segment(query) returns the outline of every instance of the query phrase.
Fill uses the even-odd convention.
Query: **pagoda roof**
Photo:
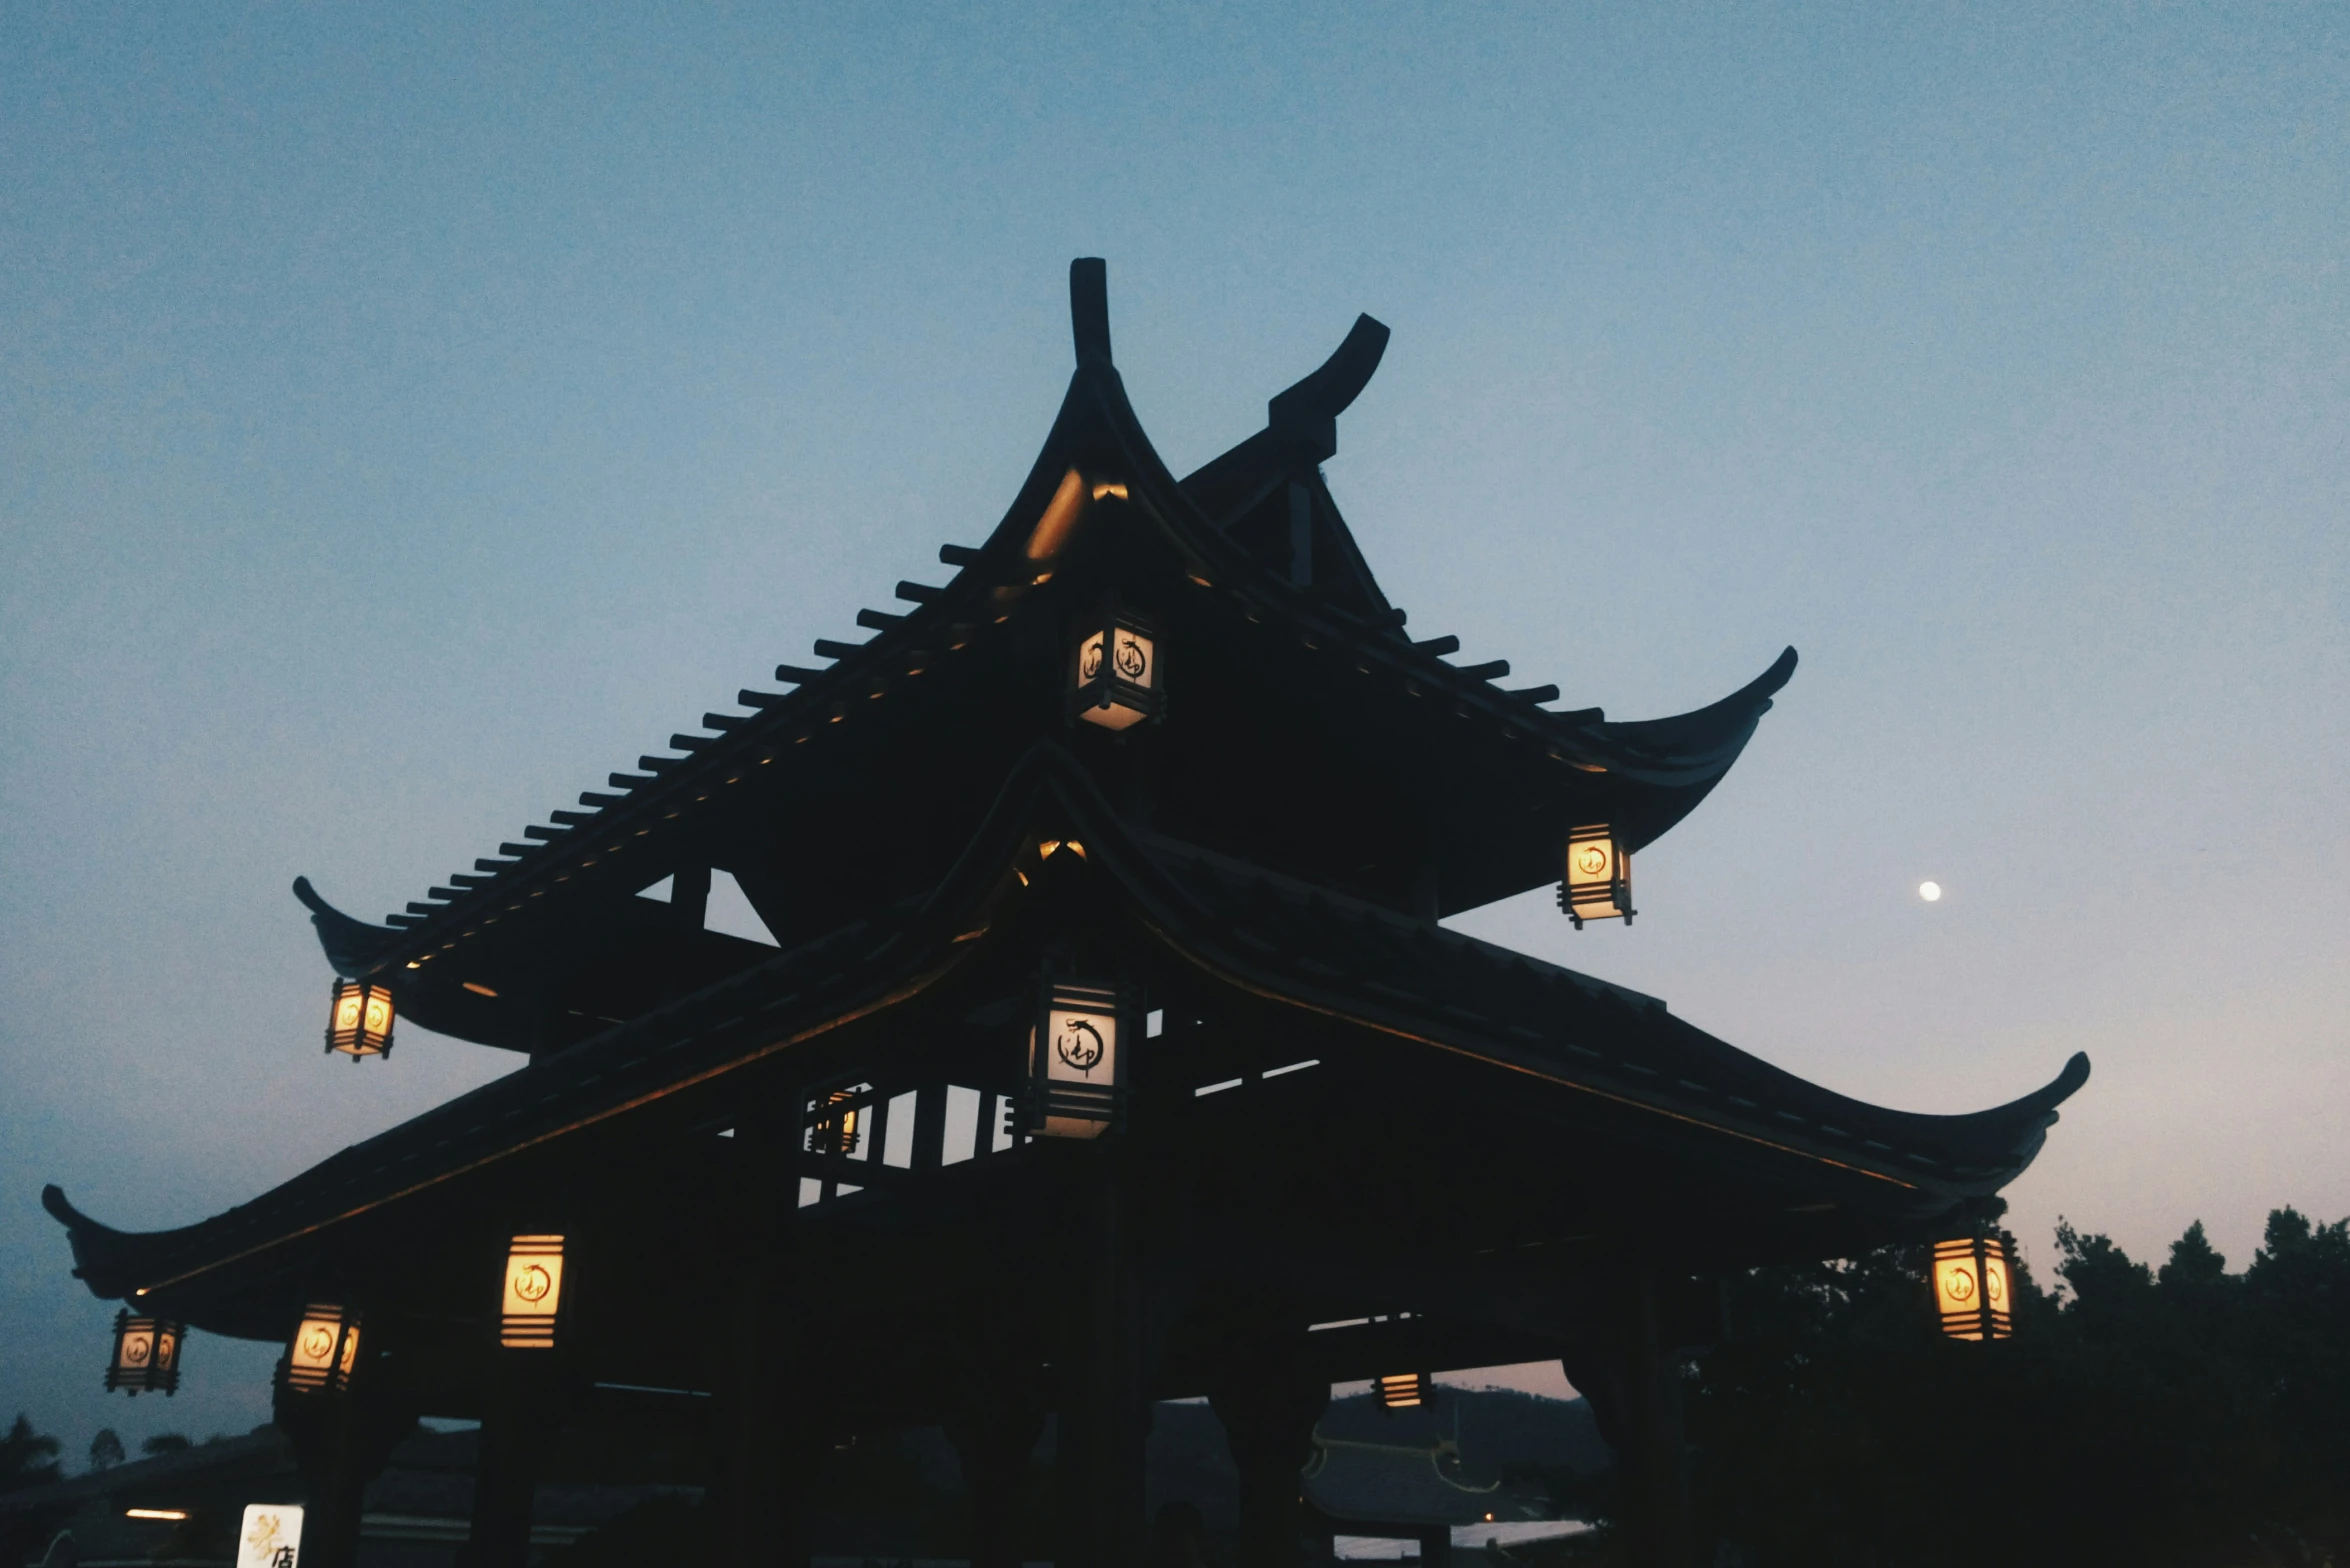
[[[185,1228],[147,1233],[117,1231],[77,1211],[53,1185],[42,1201],[68,1229],[79,1275],[99,1297],[133,1299],[212,1331],[262,1339],[282,1334],[285,1303],[262,1302],[253,1281],[277,1274],[293,1245],[513,1159],[629,1118],[703,1102],[702,1120],[725,1117],[756,1068],[920,997],[983,953],[1031,964],[1007,946],[1057,878],[1082,877],[1091,896],[1124,913],[1168,964],[1257,1003],[1452,1062],[1518,1102],[1569,1105],[1615,1118],[1632,1136],[1860,1194],[1885,1236],[1938,1218],[2010,1181],[2037,1153],[2061,1103],[2088,1077],[2087,1057],[2077,1054],[2048,1086],[1998,1108],[1960,1116],[1919,1115],[1865,1104],[1772,1067],[1677,1017],[1654,998],[1128,825],[1069,751],[1046,741],[1026,754],[949,874],[926,895],[802,945],[352,1146],[252,1201]],[[1040,863],[1039,836],[1083,847]]]
[[[1267,427],[1180,481],[1168,470],[1139,424],[1112,361],[1102,264],[1082,259],[1071,267],[1076,367],[1054,424],[1021,492],[983,545],[940,552],[959,571],[943,586],[900,583],[905,613],[860,612],[857,622],[879,634],[854,645],[819,639],[822,668],[778,667],[791,692],[741,691],[742,714],[714,712],[624,773],[455,874],[379,926],[345,915],[302,878],[294,883],[335,971],[391,983],[403,1018],[458,1038],[528,1049],[535,1037],[518,996],[545,990],[532,967],[587,932],[630,924],[672,983],[669,993],[763,963],[768,949],[710,932],[671,930],[627,897],[688,860],[724,865],[707,847],[756,817],[761,833],[796,817],[778,801],[853,799],[855,774],[837,759],[864,736],[940,721],[983,682],[973,672],[1059,634],[1071,601],[1062,593],[1104,497],[1115,495],[1120,525],[1162,568],[1183,613],[1287,661],[1336,707],[1445,716],[1444,745],[1388,745],[1398,768],[1455,766],[1457,776],[1417,778],[1408,788],[1461,794],[1439,913],[1450,913],[1555,880],[1565,821],[1610,820],[1634,850],[1671,828],[1726,774],[1797,662],[1792,647],[1736,692],[1687,714],[1645,721],[1609,721],[1598,707],[1556,711],[1557,687],[1503,688],[1508,663],[1453,664],[1458,638],[1411,639],[1371,573],[1318,471],[1336,446],[1336,422],[1376,369],[1388,330],[1365,315],[1327,363],[1269,401]],[[754,905],[819,897],[744,883]],[[769,917],[785,946],[805,933]],[[1395,726],[1364,723],[1365,746]],[[1268,534],[1277,513],[1302,533]]]

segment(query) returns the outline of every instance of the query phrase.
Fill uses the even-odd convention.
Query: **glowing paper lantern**
[[[564,1264],[564,1238],[559,1235],[519,1235],[510,1242],[504,1278],[500,1343],[508,1349],[554,1349],[562,1299]]]
[[[389,988],[367,981],[338,979],[334,984],[329,1022],[325,1039],[326,1051],[346,1053],[355,1061],[365,1056],[387,1056],[392,1044],[394,1009]]]
[[[1088,623],[1075,643],[1072,655],[1069,700],[1073,716],[1116,732],[1161,715],[1165,699],[1156,637],[1145,621],[1110,604],[1106,605],[1100,617]]]
[[[356,1310],[330,1304],[314,1304],[306,1308],[281,1364],[281,1378],[286,1388],[304,1394],[340,1392],[348,1387],[357,1365],[360,1337],[360,1315]]]
[[[1560,906],[1578,930],[1589,920],[1623,918],[1629,925],[1635,913],[1631,899],[1629,853],[1608,824],[1571,828],[1566,849],[1564,874],[1559,894]]]
[[[159,1318],[133,1315],[127,1309],[119,1312],[115,1320],[113,1354],[104,1384],[108,1391],[120,1390],[135,1396],[138,1392],[159,1391],[169,1396],[175,1393],[179,1379],[178,1359],[184,1332],[182,1325]]]
[[[1125,1071],[1122,1045],[1127,1033],[1121,997],[1113,987],[1060,981],[1044,987],[1038,1017],[1030,1032],[1027,1131],[1042,1136],[1095,1139],[1112,1128],[1123,1110]]]
[[[1943,1331],[1949,1337],[1976,1341],[2009,1337],[2012,1333],[2010,1262],[2004,1238],[1988,1233],[1937,1243],[1934,1250],[1933,1283]]]

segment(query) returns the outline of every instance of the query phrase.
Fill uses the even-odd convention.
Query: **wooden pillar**
[[[1689,1493],[1683,1443],[1677,1364],[1663,1338],[1658,1273],[1652,1266],[1630,1268],[1621,1282],[1625,1328],[1624,1363],[1628,1493],[1636,1499],[1634,1561],[1641,1568],[1688,1568],[1693,1556]]]
[[[795,1158],[801,1130],[796,1101],[745,1115],[736,1127],[741,1186],[739,1201],[741,1244],[731,1276],[714,1283],[732,1299],[731,1335],[716,1380],[718,1469],[710,1505],[719,1562],[733,1568],[806,1568],[810,1481],[817,1444],[805,1360],[805,1326],[788,1258],[799,1192]]]
[[[1694,1558],[1694,1539],[1680,1409],[1679,1369],[1663,1330],[1659,1271],[1651,1264],[1628,1260],[1611,1269],[1603,1281],[1594,1313],[1562,1360],[1570,1381],[1587,1397],[1603,1437],[1615,1451],[1620,1479],[1621,1518],[1631,1568],[1690,1568]]]
[[[1449,1525],[1437,1524],[1423,1528],[1419,1536],[1420,1558],[1424,1568],[1451,1568],[1451,1534]]]
[[[1307,1528],[1300,1473],[1312,1455],[1314,1426],[1328,1406],[1329,1384],[1306,1360],[1303,1331],[1259,1331],[1233,1335],[1209,1392],[1210,1404],[1223,1426],[1239,1476],[1240,1568],[1296,1568],[1303,1560],[1303,1539]]]
[[[273,1397],[273,1420],[289,1439],[304,1486],[304,1525],[301,1552],[304,1568],[356,1568],[366,1486],[382,1468],[395,1445],[415,1430],[414,1410],[373,1384],[373,1368],[363,1362],[355,1386],[339,1391],[296,1392],[279,1383]]]
[[[547,1415],[540,1358],[546,1352],[493,1350],[478,1440],[473,1505],[467,1542],[457,1556],[458,1568],[525,1568],[529,1560],[535,1489]]]
[[[275,1423],[288,1434],[304,1484],[304,1511],[301,1555],[305,1568],[355,1568],[366,1478],[357,1473],[357,1401],[346,1393],[291,1393],[281,1388],[276,1399]]]
[[[968,1346],[945,1433],[956,1450],[972,1510],[971,1568],[1018,1568],[1025,1556],[1023,1505],[1030,1462],[1044,1425],[1045,1407],[1033,1360],[1019,1355],[995,1334]]]
[[[1055,1355],[1058,1414],[1057,1486],[1061,1537],[1055,1568],[1131,1568],[1142,1561],[1146,1550],[1145,1459],[1150,1413],[1144,1378],[1144,1310],[1138,1218],[1122,1143],[1067,1149],[1066,1155],[1072,1253],[1064,1333]]]
[[[676,923],[690,930],[701,930],[706,923],[708,902],[713,882],[711,867],[687,865],[678,867],[672,877],[670,904]]]

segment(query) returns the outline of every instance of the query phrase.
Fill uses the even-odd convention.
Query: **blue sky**
[[[80,1291],[36,1192],[54,1179],[95,1215],[137,1229],[200,1219],[515,1062],[409,1030],[390,1062],[355,1068],[318,1054],[327,973],[286,883],[299,871],[363,916],[397,906],[791,658],[993,523],[1034,454],[1067,376],[1066,261],[1107,256],[1118,357],[1139,412],[1178,472],[1232,443],[1368,309],[1396,332],[1381,374],[1344,422],[1330,482],[1411,625],[1626,718],[1684,710],[1732,690],[1792,641],[1805,662],[1736,772],[1697,815],[1640,860],[1640,923],[1573,934],[1538,893],[1457,923],[1654,993],[1732,1042],[1847,1093],[1919,1110],[1965,1110],[2024,1093],[2085,1048],[2097,1071],[2012,1197],[2037,1261],[2058,1213],[2148,1253],[2200,1216],[2240,1267],[2270,1205],[2350,1213],[2350,788],[2350,288],[2350,19],[2331,8],[1310,6],[619,9],[33,7],[0,5],[0,1257],[0,1400],[83,1446],[91,1429],[243,1428],[265,1413],[267,1350],[198,1337],[178,1401],[108,1402],[96,1389],[109,1308]]]

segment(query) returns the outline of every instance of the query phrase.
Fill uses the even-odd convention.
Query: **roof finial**
[[[1359,316],[1343,342],[1322,366],[1268,401],[1268,427],[1278,435],[1307,449],[1314,461],[1326,460],[1336,452],[1336,418],[1359,396],[1380,363],[1390,335],[1387,327],[1365,313]]]
[[[1106,263],[1101,257],[1082,257],[1073,260],[1070,267],[1070,285],[1072,324],[1077,361],[1080,367],[1096,365],[1106,368],[1112,364],[1106,285]]]

